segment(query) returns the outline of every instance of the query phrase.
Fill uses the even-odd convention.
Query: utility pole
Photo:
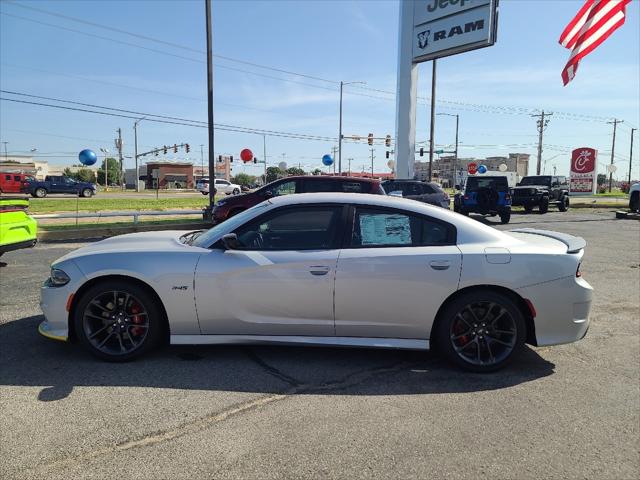
[[[429,182],[433,181],[432,180],[432,168],[434,149],[435,118],[435,106],[436,84],[436,58],[432,62],[432,75],[431,96],[430,127],[430,136],[429,159]]]
[[[210,175],[209,204],[207,214],[212,221],[213,217],[213,206],[215,202],[215,181],[211,181],[212,177],[210,172],[215,172],[214,125],[214,112],[213,79],[212,42],[211,4],[211,0],[205,0],[206,28],[207,64],[207,89],[208,111],[208,164]]]
[[[350,169],[352,158],[348,158],[348,175],[350,178],[351,174],[351,169]]]
[[[6,141],[5,141],[1,143],[5,144],[4,145],[5,161],[6,162],[8,160],[7,145],[10,142]]]
[[[267,180],[267,165],[266,146],[266,135],[263,135],[263,151],[264,171],[264,183],[266,186]]]
[[[118,149],[119,161],[119,183],[121,183],[121,187],[122,189],[123,169],[122,140],[121,132],[121,128],[118,128],[117,133],[118,131],[118,138],[116,141],[116,148]]]
[[[621,120],[614,119],[613,122],[606,122],[609,124],[613,124],[614,128],[613,129],[613,138],[612,143],[611,156],[610,165],[614,165],[614,153],[615,149],[616,131],[617,125],[618,123],[622,123],[625,121]],[[610,169],[609,172],[609,190],[608,188],[609,193],[611,192],[612,188],[612,177],[613,173]]]
[[[537,120],[537,127],[539,134],[538,146],[537,157],[537,161],[536,176],[541,174],[542,153],[543,137],[543,133],[549,122],[549,118],[545,119],[545,116],[550,116],[554,113],[546,113],[542,110],[541,114],[535,115],[530,115],[533,117],[539,117],[539,120]]]
[[[339,128],[338,151],[338,172],[340,173],[342,172],[341,167],[342,167],[341,163],[342,155],[342,111],[343,89],[344,84],[341,80],[340,85],[340,90],[339,113]]]
[[[203,144],[200,145],[201,149],[201,173],[200,180],[201,178],[201,181],[204,176],[204,163]]]
[[[631,185],[632,163],[633,153],[633,147],[634,133],[637,129],[632,127],[631,132],[630,155],[629,156],[629,171],[628,178],[629,188]]]
[[[374,155],[375,149],[373,148],[370,149],[371,155],[371,176],[372,180],[374,176],[374,160],[375,156]]]
[[[134,122],[134,147],[135,169],[135,186],[136,192],[139,192],[139,172],[137,142],[137,124],[147,117],[142,117]]]
[[[338,150],[336,146],[333,146],[332,148],[333,160],[334,158],[333,166],[333,170],[334,176],[336,173],[336,161],[335,163],[336,154],[337,150]]]

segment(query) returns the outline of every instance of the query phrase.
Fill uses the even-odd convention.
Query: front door
[[[213,249],[201,257],[196,270],[195,283],[196,302],[201,331],[204,334],[334,336],[333,292],[338,254],[339,225],[343,207],[334,205],[322,206],[298,206],[275,209],[235,230],[242,247],[234,250]]]
[[[415,339],[427,339],[434,319],[440,306],[449,295],[457,290],[461,268],[462,255],[455,243],[455,229],[445,222],[389,209],[365,207],[356,207],[353,222],[350,244],[341,251],[337,267],[335,293],[336,336],[354,337],[381,337]]]

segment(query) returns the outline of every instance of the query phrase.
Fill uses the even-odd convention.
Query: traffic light
[[[257,164],[258,159],[256,158],[258,157],[254,157],[253,159],[253,163],[256,164]]]
[[[188,153],[190,152],[190,147],[188,143],[186,143],[185,146],[185,152]]]
[[[223,159],[222,160],[222,155],[219,155],[218,158],[218,162],[221,163],[222,163]]]
[[[233,157],[231,154],[229,158],[230,163],[234,162],[233,161]]]
[[[421,158],[424,154],[424,149],[422,146],[419,151],[419,154]]]
[[[368,145],[373,145],[373,139],[374,141],[373,133],[369,133],[368,136]]]
[[[163,154],[166,155],[167,153],[167,147],[165,144],[163,147]]]
[[[391,145],[391,137],[390,135],[386,135],[385,141],[385,145],[386,147],[390,147]]]
[[[386,159],[389,159],[389,151],[386,151],[385,153]]]
[[[174,153],[177,153],[178,149],[178,148],[177,144],[174,144],[173,149]]]

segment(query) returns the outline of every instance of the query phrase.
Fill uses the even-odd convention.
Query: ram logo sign
[[[413,48],[413,62],[420,62],[451,55],[474,49],[494,45],[496,37],[497,0],[415,0],[413,28],[414,41]]]

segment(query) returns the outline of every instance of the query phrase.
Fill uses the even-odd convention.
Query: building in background
[[[194,168],[193,164],[188,162],[155,161],[146,163],[145,187],[148,189],[192,189],[195,187],[193,174]]]

